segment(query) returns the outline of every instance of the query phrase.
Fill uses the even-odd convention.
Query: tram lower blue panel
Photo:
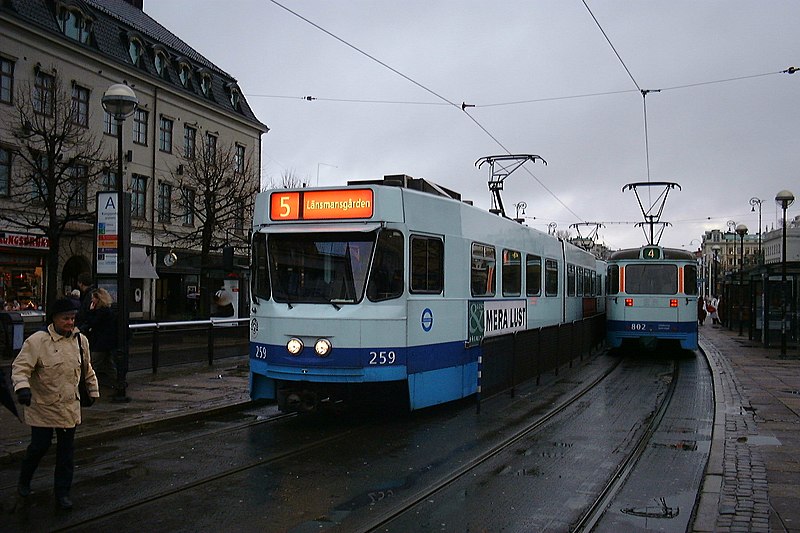
[[[669,340],[670,339],[679,340],[682,348],[692,350],[697,348],[698,343],[697,322],[687,322],[638,321],[630,321],[608,320],[606,325],[607,329],[606,339],[611,348],[618,348],[624,339],[652,338]]]
[[[477,390],[477,363],[468,365],[412,374],[408,377],[410,409],[414,410],[456,400],[474,394]],[[474,376],[470,380],[468,376]]]

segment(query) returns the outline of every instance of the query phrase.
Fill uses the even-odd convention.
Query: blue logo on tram
[[[432,309],[426,308],[422,311],[421,318],[421,323],[422,329],[426,332],[431,331],[434,322]]]

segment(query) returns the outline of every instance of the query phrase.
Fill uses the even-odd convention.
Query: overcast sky
[[[705,229],[726,229],[729,220],[745,224],[757,234],[758,213],[751,212],[750,197],[761,197],[763,226],[773,228],[779,215],[773,197],[784,188],[800,195],[800,74],[779,73],[792,66],[800,67],[800,1],[586,0],[589,7],[619,55],[621,62],[581,0],[482,1],[472,0],[332,1],[280,1],[284,6],[406,76],[412,82],[268,0],[144,0],[144,11],[236,79],[257,117],[271,128],[263,138],[262,182],[277,181],[289,171],[313,185],[329,186],[396,173],[422,177],[457,191],[483,208],[491,207],[487,167],[475,168],[478,158],[507,153],[540,155],[549,165],[527,163],[506,180],[503,201],[510,216],[515,216],[514,203],[526,202],[527,224],[545,231],[553,221],[561,231],[578,222],[603,222],[598,238],[614,249],[644,244],[643,230],[624,223],[643,220],[635,195],[621,190],[628,182],[675,181],[683,190],[671,190],[661,220],[669,222],[660,244],[695,250]],[[639,188],[645,202],[663,192],[661,187]],[[648,178],[643,99],[646,103],[650,169]],[[799,201],[789,209],[789,217],[800,214]],[[462,112],[461,102],[476,106]],[[639,90],[653,90],[644,99]]]

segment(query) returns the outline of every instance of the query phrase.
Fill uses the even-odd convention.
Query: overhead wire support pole
[[[487,156],[476,160],[475,167],[480,168],[483,164],[488,163],[489,167],[489,176],[488,185],[492,195],[492,207],[491,212],[495,213],[507,218],[502,201],[501,193],[505,179],[527,161],[533,161],[540,160],[546,165],[548,164],[543,158],[537,155],[529,154],[508,154],[504,155]]]

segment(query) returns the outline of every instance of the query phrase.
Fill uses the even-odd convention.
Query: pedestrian
[[[74,469],[74,438],[77,425],[81,423],[81,408],[79,386],[82,369],[91,404],[99,395],[98,385],[91,363],[88,340],[75,331],[75,319],[77,311],[69,299],[64,298],[54,301],[47,330],[37,331],[27,338],[12,365],[12,382],[19,403],[22,407],[23,421],[31,427],[31,441],[23,458],[17,488],[18,495],[16,507],[27,508],[31,489],[31,480],[41,460],[49,448],[55,431],[57,441],[54,483],[54,494],[57,507],[68,511],[73,505],[70,495]]]
[[[91,349],[91,362],[99,381],[100,385],[116,388],[117,380],[117,368],[115,362],[115,355],[118,345],[117,317],[115,311],[112,307],[112,297],[106,289],[99,288],[92,291],[90,304],[84,328],[88,328],[85,332],[89,340]]]
[[[716,325],[720,324],[719,312],[719,308],[720,298],[716,296],[712,296],[711,300],[707,306],[708,313],[712,320],[712,325]]]
[[[94,284],[90,272],[81,272],[77,278],[77,284],[81,294],[80,298],[81,304],[77,316],[75,324],[79,329],[85,329],[86,325],[86,319],[91,301],[91,292],[97,288]]]
[[[81,302],[81,293],[79,289],[74,289],[69,292],[67,297],[71,300],[76,309],[79,309]]]
[[[700,295],[697,302],[698,324],[702,326],[707,315],[707,313],[705,301],[702,295]]]

